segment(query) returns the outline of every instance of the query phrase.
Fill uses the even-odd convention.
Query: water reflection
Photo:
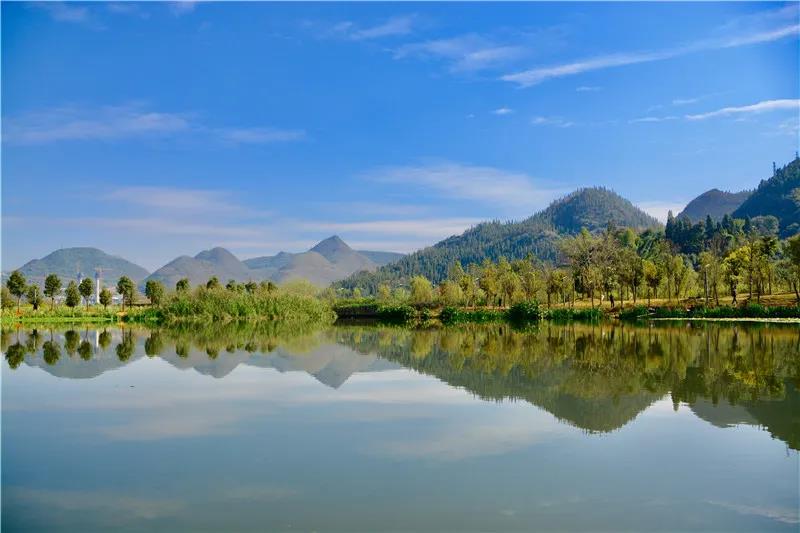
[[[590,432],[607,432],[622,428],[653,403],[668,395],[675,407],[686,402],[701,419],[721,427],[743,423],[761,426],[794,449],[800,449],[800,327],[775,325],[705,324],[698,325],[667,323],[654,326],[632,326],[612,324],[546,324],[522,332],[497,324],[423,330],[353,326],[341,326],[322,331],[283,331],[271,325],[221,324],[200,328],[134,329],[3,330],[2,345],[9,368],[34,365],[59,378],[89,379],[146,357],[158,357],[179,369],[189,369],[221,379],[240,365],[272,368],[281,372],[304,371],[329,387],[338,388],[354,374],[406,367],[466,390],[485,400],[521,400],[547,410],[561,420]]]

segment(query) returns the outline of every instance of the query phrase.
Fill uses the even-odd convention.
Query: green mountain
[[[732,193],[714,188],[701,194],[689,202],[683,210],[678,215],[678,217],[687,217],[691,222],[696,223],[700,221],[704,221],[708,215],[715,221],[721,220],[726,215],[732,214],[752,193],[752,191],[743,191]]]
[[[79,273],[93,278],[96,270],[100,269],[102,278],[108,284],[112,284],[123,275],[127,276],[135,282],[140,281],[149,275],[148,271],[142,267],[120,257],[110,255],[96,248],[86,247],[76,247],[57,250],[40,259],[33,259],[18,269],[30,282],[42,284],[45,277],[51,273],[56,273],[65,284],[67,280],[76,279]]]
[[[778,218],[781,238],[790,236],[800,231],[800,158],[796,157],[793,161],[781,168],[776,169],[772,177],[761,181],[758,187],[749,198],[731,214],[735,218],[741,218],[763,216],[774,216]]]
[[[372,294],[382,282],[401,283],[414,275],[423,275],[435,282],[445,279],[449,267],[457,260],[464,264],[481,262],[485,257],[495,261],[502,256],[511,259],[523,258],[530,253],[544,260],[556,261],[562,237],[576,234],[584,227],[593,232],[601,231],[610,224],[641,229],[660,227],[660,223],[614,192],[604,188],[585,188],[576,191],[552,203],[549,207],[525,220],[517,222],[503,222],[495,221],[482,223],[457,236],[450,237],[432,246],[406,256],[373,272],[359,272],[336,285],[348,288],[358,287]]]

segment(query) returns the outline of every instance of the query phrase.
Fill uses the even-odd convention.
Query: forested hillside
[[[394,263],[384,266],[373,272],[359,272],[335,285],[350,289],[357,287],[369,293],[374,293],[383,281],[398,285],[414,275],[422,275],[434,282],[439,282],[447,276],[448,270],[456,260],[463,264],[478,263],[487,258],[494,261],[502,257],[509,259],[521,259],[530,254],[543,260],[556,261],[559,253],[561,238],[576,234],[584,227],[593,232],[606,228],[609,224],[640,229],[659,227],[659,222],[636,207],[631,202],[604,188],[588,188],[578,190],[554,202],[546,209],[520,222],[501,222],[497,221],[482,223],[457,236],[452,236],[432,246],[409,255]]]
[[[686,217],[694,223],[705,220],[708,216],[714,221],[719,221],[726,215],[732,214],[752,193],[752,191],[742,191],[733,193],[715,188],[701,194],[688,203],[684,209],[678,215],[678,217]]]
[[[800,230],[800,158],[796,157],[793,161],[781,168],[777,168],[771,178],[761,181],[757,189],[733,214],[733,218],[753,218],[761,216],[773,216],[778,218],[781,237],[791,236]]]

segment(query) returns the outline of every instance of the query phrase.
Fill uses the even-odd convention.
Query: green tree
[[[439,292],[439,298],[442,304],[446,306],[453,306],[460,305],[463,300],[463,295],[459,284],[454,281],[448,279],[441,283],[438,288]]]
[[[51,299],[51,311],[54,307],[55,298],[61,291],[62,287],[62,283],[59,277],[56,274],[52,273],[46,277],[44,285],[44,295]]]
[[[661,283],[663,271],[652,261],[648,260],[643,260],[643,275],[644,281],[648,288],[647,297],[649,307],[651,303],[651,298],[654,293],[657,297],[657,289]]]
[[[378,297],[379,301],[384,302],[388,302],[391,298],[391,289],[388,283],[381,283],[378,287]]]
[[[118,294],[122,296],[122,310],[124,311],[126,305],[130,306],[133,302],[135,294],[135,286],[132,280],[126,276],[121,276],[118,281],[116,289]]]
[[[413,276],[410,282],[411,290],[410,298],[412,303],[417,304],[424,304],[432,302],[433,298],[433,291],[432,286],[429,280],[422,276]]]
[[[71,309],[75,307],[80,304],[81,296],[77,285],[75,281],[70,281],[66,289],[65,294],[65,304]]]
[[[12,309],[15,305],[13,299],[14,299],[7,287],[3,285],[0,294],[0,306],[4,310],[8,309]]]
[[[85,302],[87,311],[89,306],[89,300],[94,291],[94,284],[91,278],[87,277],[80,281],[80,283],[78,287],[80,294],[83,298]]]
[[[28,303],[32,305],[34,311],[38,310],[42,300],[41,290],[40,292],[39,286],[34,284],[29,286],[27,290],[26,297]]]
[[[188,278],[181,278],[176,284],[176,292],[182,293],[188,291],[190,287],[190,283]]]
[[[219,279],[215,276],[213,276],[207,281],[206,285],[206,289],[216,289],[220,287]]]
[[[145,293],[146,297],[150,300],[151,305],[159,305],[162,301],[164,296],[165,290],[163,285],[160,281],[156,280],[147,280],[145,287]]]
[[[790,285],[794,291],[798,304],[800,304],[800,234],[788,238],[784,246],[784,255],[786,258],[786,271],[789,273],[787,277]]]
[[[113,299],[112,294],[107,288],[103,288],[100,292],[99,298],[101,306],[102,304],[105,310],[109,304],[111,304]]]
[[[747,258],[749,254],[749,250],[745,250],[745,246],[734,251],[727,257],[723,260],[723,278],[727,286],[732,297],[732,302],[735,306],[737,302],[737,290],[740,279],[746,268]]]
[[[244,287],[246,292],[250,294],[251,294],[255,293],[258,288],[258,284],[251,280],[246,283],[245,283]]]
[[[17,269],[11,273],[6,283],[6,286],[10,292],[17,300],[17,310],[19,313],[20,301],[25,294],[27,286],[25,277]]]

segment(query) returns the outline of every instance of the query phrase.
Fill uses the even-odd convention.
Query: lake
[[[4,531],[521,531],[539,530],[788,531],[798,531],[798,453],[800,442],[800,328],[794,325],[662,323],[646,325],[545,323],[520,332],[502,324],[416,330],[358,325],[337,326],[317,331],[284,331],[274,326],[218,325],[155,330],[90,326],[5,330],[2,336],[2,519]]]

